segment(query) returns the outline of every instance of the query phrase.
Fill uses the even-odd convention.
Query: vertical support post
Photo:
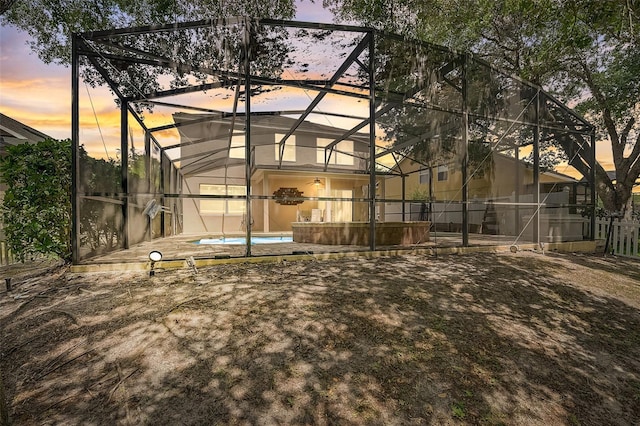
[[[520,158],[519,145],[515,149],[515,173],[516,181],[514,195],[515,208],[514,209],[514,227],[515,235],[519,235],[522,230],[520,230],[521,223],[520,218],[520,188],[522,184],[522,179],[520,163]]]
[[[171,224],[172,228],[172,235],[181,234],[183,231],[183,207],[184,205],[182,197],[173,198],[172,215],[172,220]],[[170,167],[171,179],[169,191],[173,194],[182,194],[183,183],[182,180],[182,176],[177,168],[171,163]]]
[[[462,245],[466,247],[469,245],[469,231],[468,208],[468,179],[469,125],[468,98],[468,86],[467,82],[468,76],[468,64],[469,56],[464,53],[463,70],[463,76],[462,91],[463,111],[462,115],[463,123],[463,131],[462,135],[463,141],[462,176],[462,180],[463,184],[462,189]]]
[[[166,194],[165,185],[165,178],[166,176],[165,169],[169,164],[169,167],[171,163],[167,161],[166,153],[162,149],[160,152],[160,175],[159,179],[160,185],[160,191],[162,194],[161,201],[161,205],[165,206],[165,199],[164,195]],[[166,233],[166,220],[167,212],[161,212],[161,235],[163,238],[167,236]]]
[[[433,169],[429,163],[429,191],[428,220],[431,222],[430,227],[435,231],[434,217],[433,212],[434,205],[433,204],[434,200],[433,193],[434,193],[433,189]]]
[[[72,154],[71,209],[71,245],[72,263],[77,264],[80,260],[79,251],[80,241],[79,229],[80,211],[79,182],[80,168],[79,151],[80,147],[79,140],[79,69],[78,46],[78,36],[74,33],[72,38],[71,87],[72,94],[71,107],[71,126]]]
[[[590,232],[590,240],[595,240],[596,218],[596,207],[597,203],[596,182],[596,142],[595,129],[592,129],[590,136],[591,149],[590,168],[590,188],[591,204],[590,211],[591,209]]]
[[[129,231],[129,222],[128,218],[129,210],[129,196],[128,173],[128,102],[125,98],[120,98],[121,104],[121,144],[120,148],[121,154],[121,189],[124,194],[122,209],[123,219],[122,240],[124,249],[128,249],[130,240]]]
[[[405,214],[406,206],[405,208],[406,202],[406,177],[403,173],[401,177],[402,191],[402,219],[403,223],[406,219]]]
[[[369,62],[368,66],[369,76],[369,88],[370,86],[369,100],[369,170],[370,179],[369,184],[370,236],[369,240],[370,244],[370,250],[373,251],[376,249],[376,173],[375,167],[376,165],[375,136],[375,78],[374,74],[375,68],[375,40],[373,32],[369,32]]]
[[[244,64],[245,68],[245,170],[246,192],[246,218],[245,222],[246,230],[246,258],[251,256],[252,213],[251,204],[251,115],[251,111],[250,98],[251,100],[250,55],[253,41],[251,35],[250,21],[248,18],[245,22]]]
[[[149,132],[145,130],[144,140],[145,160],[145,168],[144,173],[145,171],[146,180],[147,192],[151,193],[153,189],[152,180],[151,172],[152,168],[151,142],[151,140]]]
[[[536,207],[534,212],[533,229],[533,238],[539,248],[540,246],[540,214],[541,206],[539,173],[540,175],[540,163],[539,159],[540,155],[540,148],[539,144],[540,140],[540,90],[538,90],[536,94],[535,109],[534,113],[535,115],[535,125],[533,135],[533,158],[534,162],[533,167],[533,182],[535,190]]]
[[[151,172],[152,168],[151,164],[152,160],[151,155],[151,141],[150,137],[149,132],[145,130],[144,139],[144,144],[145,160],[144,164],[145,182],[146,190],[148,194],[156,191],[152,191],[152,181]],[[147,241],[152,241],[152,234],[153,220],[149,216],[147,219]],[[160,212],[161,216],[164,212]]]

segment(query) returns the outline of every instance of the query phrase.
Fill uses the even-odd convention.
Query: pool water
[[[218,238],[212,239],[206,238],[193,242],[196,244],[207,244],[238,245],[246,245],[246,237],[224,237],[222,238]],[[251,240],[252,245],[261,244],[286,243],[290,243],[293,242],[293,237],[289,236],[271,236],[267,237],[252,237]]]

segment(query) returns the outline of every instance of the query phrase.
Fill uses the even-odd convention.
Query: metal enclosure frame
[[[367,145],[366,164],[358,173],[368,176],[368,197],[353,197],[353,201],[368,204],[369,218],[375,218],[377,204],[395,200],[377,196],[375,189],[378,178],[395,177],[402,179],[402,214],[404,218],[406,197],[405,178],[416,171],[403,171],[403,161],[428,165],[414,147],[433,140],[444,132],[451,132],[461,164],[462,184],[458,201],[462,215],[462,246],[469,245],[469,183],[477,170],[470,170],[470,148],[472,130],[494,136],[495,144],[484,143],[490,154],[499,146],[504,152],[511,150],[519,162],[520,142],[507,142],[506,136],[518,128],[531,148],[534,194],[532,221],[534,238],[540,243],[540,210],[544,205],[540,189],[540,154],[542,139],[565,151],[569,163],[583,173],[591,197],[583,206],[590,221],[590,235],[593,239],[595,224],[595,135],[593,126],[540,88],[497,69],[471,55],[363,27],[263,19],[235,18],[99,31],[73,35],[72,78],[73,208],[72,235],[73,263],[92,258],[81,254],[82,238],[81,213],[87,200],[120,206],[119,243],[113,250],[127,249],[136,242],[132,240],[133,208],[146,197],[159,198],[164,210],[170,203],[196,197],[181,191],[179,162],[202,161],[203,167],[214,167],[214,151],[192,158],[173,158],[167,153],[186,144],[164,144],[158,135],[167,130],[179,130],[185,124],[178,122],[150,127],[144,117],[144,108],[173,108],[211,114],[228,121],[232,135],[240,125],[244,126],[244,171],[246,195],[235,197],[246,202],[246,256],[251,256],[252,222],[252,201],[275,201],[277,196],[253,193],[251,186],[252,177],[257,170],[252,125],[262,117],[298,116],[279,143],[279,163],[265,168],[282,169],[286,142],[313,113],[357,122],[325,147],[324,172],[333,172],[331,158],[339,155],[338,144],[350,138]],[[86,185],[82,162],[83,155],[80,131],[80,81],[84,72],[106,83],[117,99],[120,111],[120,177],[117,187],[98,191]],[[266,56],[265,45],[271,42],[263,33],[271,31],[300,31],[296,34],[315,33],[319,43],[329,34],[336,32],[352,34],[354,43],[330,77],[292,78],[261,72],[256,64]],[[226,34],[234,38],[237,70],[208,64],[209,59],[182,58],[175,45],[160,49],[149,44],[149,40],[180,41],[180,33],[193,38],[200,34]],[[425,129],[414,136],[404,135],[385,145],[381,143],[380,129],[390,114],[406,109],[417,115],[431,114],[441,121],[434,130]],[[252,100],[259,89],[276,87],[317,92],[306,108],[252,111]],[[233,108],[228,111],[171,102],[162,99],[221,89],[234,90]],[[144,167],[142,182],[132,183],[129,162],[131,117],[144,133]],[[317,107],[328,94],[367,102],[368,115],[364,117],[342,111],[318,111]],[[416,59],[412,70],[397,77],[385,67],[400,66],[389,59],[395,47],[404,45]],[[199,76],[176,87],[165,87],[158,83],[164,74]],[[136,72],[156,78],[156,84],[132,88],[130,82],[135,80]],[[478,100],[477,94],[486,82],[498,86],[493,106],[491,96]],[[369,250],[376,250],[376,220],[369,220]],[[436,102],[428,95],[440,87],[447,87],[443,102]],[[431,53],[443,60],[436,66],[423,64]],[[221,39],[222,47],[216,54],[228,54],[230,42]],[[160,214],[161,236],[165,236],[166,216]],[[505,113],[502,107],[513,108],[518,105],[519,110]],[[151,238],[151,221],[144,237]],[[322,197],[324,201],[341,200],[335,197]],[[516,213],[521,206],[516,193]],[[191,146],[203,141],[189,140]],[[508,93],[519,101],[512,103]],[[419,76],[426,69],[432,74]],[[356,81],[354,71],[363,78]]]

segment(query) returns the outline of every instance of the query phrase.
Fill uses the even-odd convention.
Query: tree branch
[[[627,183],[633,186],[640,175],[640,132],[636,138],[633,150],[629,158],[629,170],[627,174]]]
[[[624,158],[624,146],[621,146],[620,139],[617,129],[604,95],[595,81],[592,73],[588,65],[582,60],[580,64],[584,72],[583,76],[586,84],[601,110],[605,127],[610,138],[613,152],[614,162],[616,164],[616,168],[621,165]]]
[[[629,157],[623,159],[623,164],[625,168],[630,168],[637,160],[640,155],[640,141],[636,139],[636,143],[634,144],[633,149]],[[626,147],[629,134],[635,123],[635,119],[632,117],[622,131],[620,135],[621,141],[621,146]]]
[[[618,194],[609,176],[602,166],[598,162],[595,169],[596,177],[597,192],[604,204],[605,209],[609,211],[616,211],[621,209],[620,203],[618,201]]]
[[[631,117],[627,123],[627,124],[620,134],[620,138],[624,145],[626,145],[626,142],[629,134],[635,123],[635,118]]]
[[[17,0],[0,0],[0,16],[4,15],[13,5]]]

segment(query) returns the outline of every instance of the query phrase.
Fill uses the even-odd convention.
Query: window
[[[334,152],[334,156],[336,157],[336,164],[341,165],[354,165],[354,159],[353,154],[354,150],[353,145],[353,141],[346,140],[340,142],[336,147],[340,152]]]
[[[241,159],[245,159],[245,135],[235,135],[232,136],[230,148],[229,153],[229,158]]]
[[[438,181],[444,181],[448,180],[448,166],[446,165],[442,165],[444,166],[438,166]]]
[[[335,145],[334,150],[331,154],[328,164],[345,165],[354,165],[354,148],[353,141],[348,140],[344,140]],[[334,141],[334,139],[318,138],[317,141],[317,157],[316,162],[320,164],[325,164],[325,147]]]
[[[246,203],[245,199],[236,199],[234,200],[227,200],[227,213],[232,214],[245,214]],[[234,185],[227,185],[227,195],[232,196],[246,196],[246,186]]]
[[[290,135],[287,139],[285,143],[283,156],[282,157],[282,161],[287,162],[296,162],[296,140],[295,135]],[[275,157],[276,161],[280,161],[280,141],[284,138],[285,134],[275,134]]]
[[[430,180],[430,176],[431,174],[430,169],[421,169],[419,173],[419,183],[422,184],[428,184]]]
[[[245,199],[200,199],[200,214],[245,214]],[[242,185],[207,184],[200,184],[200,195],[241,196],[246,195],[246,187]]]
[[[324,148],[333,140],[322,138],[318,138],[317,141],[317,148],[316,152],[317,156],[316,161],[319,164],[324,164],[325,162],[325,150]]]

